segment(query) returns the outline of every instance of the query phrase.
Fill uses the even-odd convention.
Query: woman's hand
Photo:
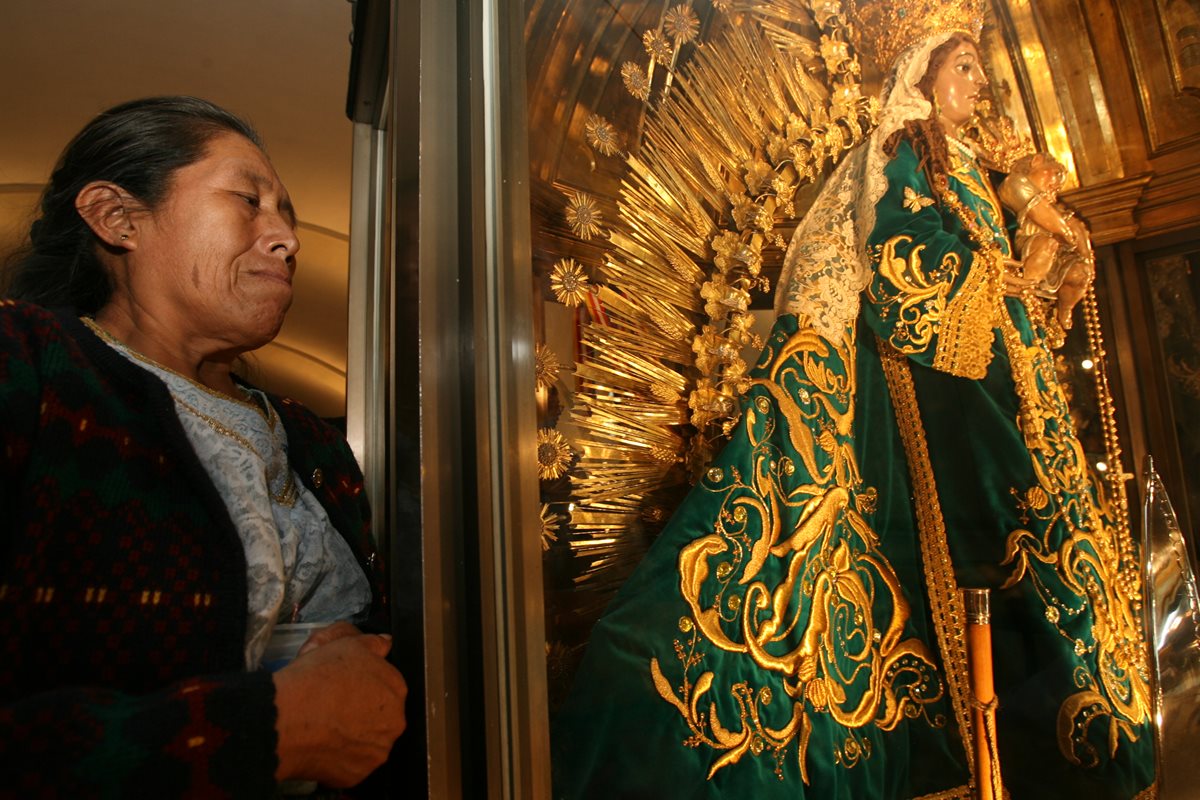
[[[277,711],[278,755],[277,780],[296,779],[314,780],[331,787],[348,787],[360,782],[386,760],[394,741],[405,729],[404,701],[408,690],[402,676],[385,658],[391,646],[391,637],[359,633],[349,624],[336,624],[313,635],[295,661],[274,675]]]
[[[339,621],[313,632],[299,649],[296,657],[303,655],[323,645],[347,636],[361,635],[360,631],[353,625],[347,622]]]

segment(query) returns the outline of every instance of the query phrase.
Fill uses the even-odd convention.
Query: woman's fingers
[[[356,634],[341,636],[314,649],[275,674],[279,765],[277,779],[294,778],[316,780],[328,786],[343,787],[355,785],[386,760],[392,745],[406,727],[404,704],[408,689],[403,677],[385,658],[391,646],[390,636]]]
[[[328,626],[317,630],[312,633],[297,652],[297,658],[325,644],[346,636],[360,635],[360,631],[349,622],[339,621]]]

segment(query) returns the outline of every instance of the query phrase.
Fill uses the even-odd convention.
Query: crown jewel
[[[959,32],[968,34],[978,43],[982,28],[984,13],[984,0],[843,0],[846,18],[850,24],[852,43],[860,53],[874,58],[879,67],[884,70],[890,68],[898,55],[919,42],[935,34]]]

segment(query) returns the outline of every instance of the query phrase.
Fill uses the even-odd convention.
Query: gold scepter
[[[971,703],[976,780],[979,800],[1000,800],[1003,796],[995,723],[997,700],[994,689],[990,623],[989,589],[962,589],[962,595],[967,618],[966,635],[969,679],[973,697]]]

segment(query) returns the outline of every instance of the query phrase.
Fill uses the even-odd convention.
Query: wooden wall
[[[1089,222],[1098,246],[1098,292],[1105,315],[1109,362],[1125,440],[1124,468],[1139,475],[1146,454],[1152,454],[1186,531],[1195,532],[1200,519],[1200,469],[1189,410],[1200,383],[1199,343],[1193,341],[1198,322],[1194,319],[1200,247],[1200,3],[1193,0],[996,0],[995,11],[1037,134],[1044,144],[1058,131],[1066,131],[1067,157],[1074,162],[1076,187],[1062,195]]]

